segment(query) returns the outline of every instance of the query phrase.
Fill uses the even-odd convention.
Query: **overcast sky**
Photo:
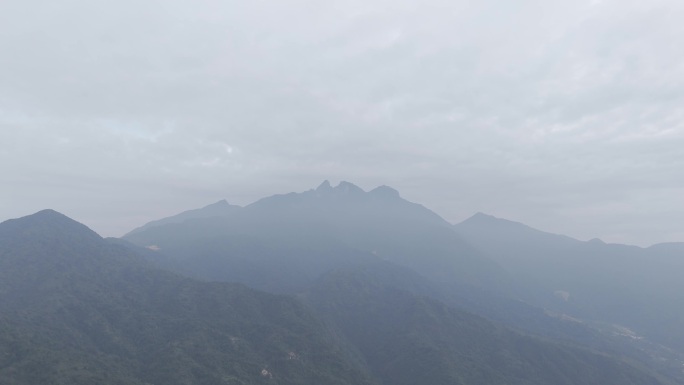
[[[404,198],[422,204],[455,223],[479,211],[584,240],[599,237],[606,241],[643,245],[684,239],[684,4],[681,0],[516,0],[375,0],[187,1],[1,0],[0,5],[0,221],[51,207],[88,225],[103,236],[118,236],[148,221],[223,199],[242,206],[267,195],[314,188],[325,179],[350,181],[367,190],[383,184],[397,188]]]

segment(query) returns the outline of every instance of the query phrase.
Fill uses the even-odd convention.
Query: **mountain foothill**
[[[593,241],[585,242],[480,213],[453,225],[422,205],[404,200],[396,190],[383,185],[367,192],[347,181],[334,186],[326,181],[313,190],[269,196],[243,207],[223,201],[144,224],[120,238],[103,238],[84,225],[50,209],[0,223],[0,383],[9,385],[30,384],[243,384],[417,385],[421,384],[600,385],[672,385],[684,383],[684,280],[678,278],[684,270],[684,244],[663,244],[645,248]]]

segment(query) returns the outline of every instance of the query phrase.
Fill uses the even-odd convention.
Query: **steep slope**
[[[321,274],[333,268],[374,259],[389,260],[411,268],[437,281],[461,283],[510,290],[511,283],[502,269],[475,250],[452,231],[451,225],[425,207],[402,199],[396,191],[385,186],[366,192],[346,181],[333,188],[327,181],[317,188],[301,193],[293,193],[268,197],[249,205],[230,217],[210,218],[160,226],[127,235],[124,239],[138,245],[158,249],[173,260],[168,264],[183,272],[209,279],[234,280],[265,289],[300,289],[313,281]]]
[[[602,354],[549,342],[517,333],[493,324],[482,318],[447,306],[443,303],[416,293],[433,291],[418,280],[410,280],[406,285],[406,275],[399,270],[386,266],[384,272],[366,268],[344,269],[325,275],[305,297],[309,301],[357,347],[374,373],[384,384],[405,385],[424,383],[435,384],[556,384],[560,385],[583,384],[621,385],[630,384],[659,384],[659,380],[622,362]]]
[[[150,222],[129,232],[130,234],[146,230],[152,227],[166,225],[164,224],[179,223],[194,219],[228,216],[237,212],[242,207],[229,204],[226,200],[222,200],[215,203],[211,204],[199,209],[188,210],[173,216]]]
[[[33,215],[0,223],[0,376],[3,384],[281,384],[372,384],[370,378],[337,344],[336,339],[306,308],[294,299],[257,292],[240,285],[216,283],[202,283],[153,269],[126,248],[108,243],[84,226],[54,211],[46,210]]]
[[[604,243],[599,240],[584,242],[567,237],[543,232],[518,223],[479,214],[453,227],[456,232],[516,276],[529,282],[535,282],[551,294],[555,294],[555,300],[544,303],[543,306],[581,318],[625,326],[657,342],[684,352],[684,327],[681,322],[684,317],[684,281],[680,278],[684,269],[684,248],[677,244],[659,245],[644,249],[639,247]]]
[[[548,269],[533,251],[521,248],[532,240],[544,250],[568,249],[585,243],[566,237],[547,234],[517,223],[480,215],[469,221],[469,229],[454,227],[432,212],[419,205],[403,200],[395,190],[385,186],[366,192],[346,181],[334,187],[325,182],[316,189],[264,198],[229,216],[200,219],[159,226],[128,235],[125,239],[141,247],[150,247],[148,259],[175,271],[209,280],[241,282],[267,291],[296,293],[308,290],[320,276],[331,270],[383,262],[391,262],[412,270],[429,281],[433,291],[412,293],[443,301],[523,331],[588,347],[609,354],[623,355],[672,378],[682,379],[680,355],[656,344],[630,336],[621,319],[614,313],[615,318],[601,318],[599,312],[624,307],[621,301],[604,302],[601,290],[580,284],[584,276],[564,277],[566,267],[557,268],[557,276],[543,274]],[[569,299],[564,298],[568,286],[560,285],[571,278],[578,282]],[[663,316],[674,328],[679,327],[673,314],[665,312]],[[597,295],[597,301],[577,301],[575,296],[591,299],[593,289]],[[490,227],[498,238],[476,229]],[[519,280],[513,283],[502,267]],[[640,317],[640,307],[633,307],[630,311]],[[653,321],[661,315],[651,313]],[[516,258],[507,258],[512,250]]]

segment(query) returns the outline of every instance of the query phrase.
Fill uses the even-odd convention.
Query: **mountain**
[[[123,242],[107,241],[83,225],[53,211],[45,210],[30,216],[0,223],[0,376],[3,384],[222,384],[414,384],[418,383],[474,385],[496,383],[536,385],[549,384],[671,384],[616,358],[519,334],[432,298],[439,295],[434,283],[405,267],[387,261],[370,260],[370,264],[345,267],[325,273],[305,292],[295,298],[259,292],[239,284],[199,282],[157,269]]]
[[[470,232],[450,224],[423,206],[404,200],[396,190],[383,186],[367,192],[348,182],[342,182],[336,187],[325,181],[318,188],[299,193],[282,194],[264,198],[228,216],[207,218],[163,225],[127,235],[122,242],[130,242],[129,247],[147,248],[148,260],[173,271],[212,281],[232,281],[272,292],[298,294],[307,293],[329,274],[371,265],[399,268],[411,273],[398,280],[401,291],[479,315],[524,334],[533,334],[577,347],[582,346],[609,356],[619,356],[679,381],[682,377],[680,355],[656,344],[651,344],[627,333],[620,323],[586,317],[588,304],[564,299],[564,291],[554,287],[560,280],[545,281],[534,274],[536,262],[518,263],[492,251],[498,247],[499,238],[512,243],[534,239],[537,244],[568,248],[580,242],[567,237],[544,233],[524,225],[480,214],[469,220]],[[376,268],[369,279],[384,281],[383,274]],[[328,314],[324,307],[314,306],[320,314]],[[527,258],[527,254],[521,251],[515,258]],[[478,240],[491,243],[483,246]]]
[[[106,241],[83,225],[51,210],[45,210],[30,216],[0,223],[0,376],[2,384],[295,384],[375,384],[355,357],[340,347],[337,337],[303,305],[295,299],[259,292],[237,284],[199,282],[155,269],[127,248]]]
[[[359,350],[373,373],[384,384],[402,385],[423,384],[549,384],[616,384],[659,384],[659,380],[619,360],[584,349],[551,342],[514,332],[480,317],[449,306],[421,293],[432,294],[433,289],[418,276],[386,262],[338,270],[324,275],[304,297]]]
[[[511,283],[503,269],[483,256],[455,233],[450,224],[433,212],[418,204],[403,200],[396,190],[382,186],[367,192],[348,182],[342,182],[333,188],[326,180],[318,188],[299,193],[276,195],[259,200],[228,216],[199,219],[151,227],[128,234],[122,238],[139,246],[155,249],[167,257],[167,266],[177,271],[204,279],[237,281],[262,289],[276,291],[297,291],[314,282],[317,277],[333,268],[347,266],[376,259],[392,261],[411,268],[435,281],[455,282],[511,291]]]
[[[481,214],[477,214],[471,218],[454,226],[456,232],[519,279],[534,283],[550,294],[554,294],[556,298],[541,305],[576,318],[602,323],[607,327],[615,327],[638,338],[646,337],[653,341],[684,353],[684,326],[681,321],[684,317],[684,280],[680,279],[684,268],[684,247],[680,244],[663,244],[645,248],[616,244],[607,244],[599,240],[582,241],[533,229],[525,225]]]
[[[194,219],[227,216],[231,215],[242,208],[239,206],[229,204],[226,200],[222,200],[215,203],[211,204],[199,209],[195,209],[186,211],[170,217],[158,220],[152,221],[144,225],[129,232],[131,234],[143,231],[152,227],[175,223],[181,223],[185,221]]]

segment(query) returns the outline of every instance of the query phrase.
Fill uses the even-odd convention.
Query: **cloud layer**
[[[439,1],[251,1],[26,1],[10,0],[0,4],[0,213],[3,220],[50,206],[85,222],[104,235],[118,235],[148,220],[224,198],[243,205],[268,194],[312,188],[324,179],[352,181],[368,189],[384,183],[399,189],[406,198],[425,204],[453,222],[482,211],[580,238],[643,244],[684,239],[684,58],[684,4],[675,0],[637,1]]]

